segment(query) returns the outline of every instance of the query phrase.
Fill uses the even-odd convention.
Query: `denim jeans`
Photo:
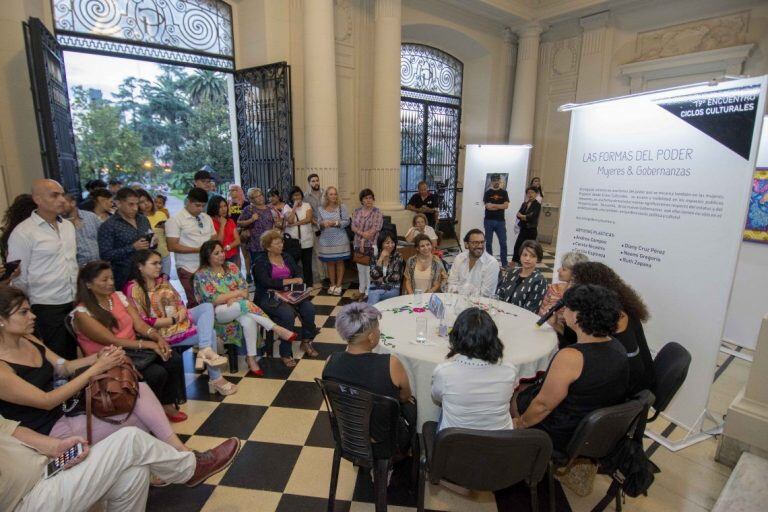
[[[396,287],[389,290],[369,288],[368,292],[367,305],[374,305],[379,302],[393,297],[399,296],[400,292],[399,288]]]
[[[484,219],[484,225],[486,244],[486,251],[493,256],[493,232],[497,235],[499,240],[501,267],[507,267],[507,241],[506,224],[504,220],[492,220]]]

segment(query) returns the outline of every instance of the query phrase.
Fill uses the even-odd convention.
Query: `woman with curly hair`
[[[597,262],[582,262],[573,266],[571,279],[573,284],[590,284],[602,286],[616,293],[621,306],[621,313],[617,328],[613,335],[625,348],[629,358],[630,376],[629,394],[632,395],[644,389],[654,390],[655,384],[655,372],[654,365],[646,339],[642,325],[650,317],[646,306],[641,298],[633,288],[624,282],[618,274],[605,264]],[[564,337],[567,343],[575,342],[575,334],[566,327]]]
[[[620,342],[613,337],[621,312],[621,307],[617,294],[601,286],[591,285],[577,285],[568,289],[564,296],[564,321],[577,334],[577,343],[561,349],[556,353],[551,362],[541,385],[533,385],[521,393],[513,404],[519,412],[513,420],[515,429],[535,427],[546,431],[550,437],[556,450],[564,451],[580,421],[594,410],[619,404],[626,399],[628,387],[629,369],[626,351]]]
[[[21,194],[15,197],[13,202],[6,211],[3,217],[0,239],[0,254],[4,262],[8,252],[8,241],[11,234],[15,227],[23,221],[27,219],[37,207],[30,194]]]

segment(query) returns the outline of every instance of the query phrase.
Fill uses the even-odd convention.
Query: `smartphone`
[[[70,462],[82,454],[84,449],[82,443],[77,443],[61,455],[50,461],[46,467],[45,476],[46,479],[52,477],[60,471]]]
[[[5,272],[1,278],[0,276],[0,280],[4,280],[8,279],[19,266],[20,264],[20,260],[16,260],[12,261],[5,262]]]
[[[290,285],[290,291],[293,292],[302,292],[306,291],[306,284],[300,283],[302,284],[300,284],[295,283]]]

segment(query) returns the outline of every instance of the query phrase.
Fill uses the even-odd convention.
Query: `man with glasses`
[[[195,187],[189,191],[183,209],[167,221],[165,225],[166,236],[168,249],[175,254],[175,263],[178,276],[186,295],[188,308],[196,307],[192,281],[193,275],[199,266],[199,249],[206,241],[216,238],[216,232],[211,218],[203,211],[208,200],[208,193],[201,188]]]
[[[448,290],[452,293],[459,293],[463,295],[470,295],[478,293],[485,297],[490,297],[496,293],[500,268],[499,262],[492,256],[485,251],[485,237],[482,231],[478,229],[471,229],[464,237],[465,246],[467,250],[457,255],[451,268],[448,281]]]

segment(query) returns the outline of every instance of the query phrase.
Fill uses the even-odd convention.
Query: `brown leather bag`
[[[87,432],[88,442],[92,443],[92,415],[114,425],[121,425],[126,422],[134,410],[139,394],[139,388],[138,383],[141,376],[127,356],[121,364],[101,374],[91,378],[85,390],[87,422]],[[111,417],[125,414],[125,417],[119,420],[112,420]]]

